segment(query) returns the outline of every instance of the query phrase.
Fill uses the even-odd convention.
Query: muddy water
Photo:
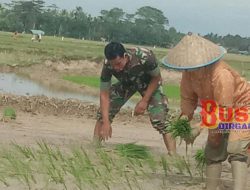
[[[56,90],[52,88],[46,87],[29,79],[17,75],[13,73],[0,73],[0,93],[9,93],[15,95],[24,95],[28,96],[39,95],[43,95],[48,97],[52,97],[62,99],[66,99],[71,98],[80,100],[90,102],[98,103],[99,101],[98,97],[96,97],[85,95],[78,93],[66,91],[66,89],[62,90]]]
[[[56,89],[52,87],[43,86],[43,85],[35,81],[33,81],[29,79],[22,76],[17,75],[14,73],[0,73],[0,93],[9,93],[14,95],[29,96],[33,96],[42,95],[53,98],[64,99],[75,99],[80,100],[86,102],[91,102],[97,104],[99,104],[99,97],[89,95],[75,92],[72,92],[67,89]],[[127,102],[126,107],[132,107],[135,105],[131,102]]]

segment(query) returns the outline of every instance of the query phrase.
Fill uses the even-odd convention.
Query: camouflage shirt
[[[145,90],[150,82],[152,77],[154,76],[158,76],[160,74],[160,70],[156,59],[155,56],[152,51],[147,49],[141,48],[130,48],[132,49],[127,49],[126,53],[129,57],[129,61],[122,71],[118,72],[114,70],[108,61],[105,61],[102,71],[100,80],[101,80],[100,90],[107,90],[110,88],[111,84],[111,80],[112,76],[113,76],[125,86],[133,86],[137,88],[139,90]]]

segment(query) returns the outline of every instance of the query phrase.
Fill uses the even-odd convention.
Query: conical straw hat
[[[189,33],[188,35],[184,36],[180,42],[172,49],[169,52],[167,56],[163,58],[163,65],[170,68],[180,70],[195,69],[197,68],[206,66],[216,62],[217,61],[222,58],[226,51],[223,47],[217,45],[208,40],[207,40],[196,34]]]

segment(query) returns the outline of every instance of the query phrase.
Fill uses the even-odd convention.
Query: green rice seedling
[[[56,183],[57,184],[61,184],[63,185],[65,189],[67,189],[65,179],[65,171],[66,171],[65,167],[63,163],[58,155],[58,150],[55,150],[51,147],[44,141],[37,142],[37,143],[40,149],[38,152],[40,154],[40,158],[42,162],[43,166],[42,170],[48,175],[50,181],[52,181]]]
[[[182,118],[172,121],[170,127],[166,128],[167,132],[171,133],[174,138],[180,137],[181,139],[190,138],[191,136],[191,129],[192,131],[189,121],[186,119],[180,119]]]
[[[10,185],[7,181],[4,175],[2,173],[0,176],[0,182],[1,182],[7,187],[11,186]]]
[[[125,178],[127,183],[130,190],[132,190],[132,186],[130,182],[129,178],[126,172],[125,173]]]
[[[38,141],[37,144],[40,149],[38,152],[39,153],[45,155],[51,155],[52,151],[50,147],[48,146],[46,142],[42,140],[43,141]]]
[[[133,143],[129,143],[127,144],[120,144],[116,145],[115,149],[118,153],[120,156],[130,158],[144,159],[149,159],[151,156],[149,151],[148,148],[142,145],[137,145]]]
[[[37,142],[37,144],[40,149],[39,151],[38,149],[38,153],[44,156],[46,156],[50,159],[53,159],[57,161],[64,161],[64,159],[62,155],[62,154],[58,148],[53,148],[46,143],[46,142],[42,140],[43,141]]]
[[[136,177],[134,177],[133,180],[134,183],[136,188],[140,190],[142,190],[142,188],[138,181]]]
[[[178,136],[180,139],[180,144],[182,141],[182,139],[188,139],[192,138],[192,129],[188,120],[189,119],[185,119],[179,118],[181,119],[173,120],[168,128],[166,128],[166,131],[172,135],[175,140]],[[187,141],[186,144],[186,156],[188,151]]]
[[[59,148],[58,146],[56,149],[56,152],[58,156],[57,156],[61,161],[65,161],[65,159],[60,149]]]
[[[134,170],[131,165],[130,160],[129,162],[128,158],[121,157],[117,157],[120,155],[116,155],[114,151],[113,151],[111,152],[110,153],[111,160],[112,174],[114,176],[116,176],[115,179],[122,178],[120,179],[124,179],[124,173],[126,172],[130,172],[131,167],[134,172]]]
[[[143,175],[144,177],[148,175],[148,172],[145,172],[146,168],[148,171],[149,167],[154,173],[156,170],[156,162],[150,152],[148,148],[142,145],[137,145],[133,143],[129,143],[127,144],[117,144],[115,148],[116,153],[121,157],[125,159],[127,162],[126,166],[125,171],[131,172],[132,171],[135,176],[139,176]]]
[[[113,154],[118,152],[117,149],[115,152],[111,151],[108,151],[108,152],[104,149],[98,149],[96,153],[97,153],[100,162],[99,166],[103,166],[105,170],[101,170],[103,174],[104,171],[105,173],[106,174],[102,176],[102,180],[104,180],[108,183],[106,183],[106,188],[108,188],[108,184],[112,184],[113,182],[120,183],[123,181],[130,189],[135,185],[138,186],[138,182],[131,178],[131,176],[143,176],[141,175],[145,173],[144,172],[143,170],[145,165],[143,164],[144,160],[132,157],[124,157],[119,155],[121,154],[118,153],[119,157],[117,157],[117,154]],[[103,167],[99,167],[100,170]]]
[[[166,178],[164,177],[162,177],[162,184],[161,189],[166,189]]]
[[[168,171],[170,171],[170,168],[166,158],[163,156],[161,156],[161,161],[165,176],[169,175],[168,174]]]
[[[190,177],[193,178],[192,171],[191,173],[190,164],[185,160],[187,159],[183,158],[183,161],[186,169]]]
[[[60,150],[58,146],[55,151],[57,152],[55,152],[56,154],[57,159],[58,157],[58,162],[62,163],[61,164],[61,167],[65,174],[66,174],[67,170],[67,163],[66,165],[67,156],[66,158],[67,154],[66,156],[64,152],[64,155],[61,150]]]
[[[5,121],[6,120],[11,119],[15,120],[16,118],[16,112],[13,108],[9,107],[8,107],[6,108],[5,108],[3,112],[3,116],[2,120]]]
[[[140,168],[142,164],[139,159],[126,158],[128,162],[127,166],[126,164],[126,168],[125,172],[128,172],[133,171],[134,173],[134,175],[139,176],[139,168],[137,167],[139,163]],[[142,170],[141,170],[142,172],[144,171]]]
[[[64,173],[59,168],[55,167],[54,163],[49,163],[54,166],[51,167],[49,164],[47,167],[47,173],[51,180],[52,181],[56,183],[57,184],[62,184],[66,190],[67,188],[66,183],[64,177]]]
[[[97,155],[98,155],[103,166],[105,166],[106,170],[110,173],[113,167],[113,163],[112,159],[103,149],[99,149],[99,151],[97,151]]]
[[[154,173],[157,169],[157,164],[158,164],[155,160],[153,156],[149,155],[151,156],[147,159],[132,158],[126,157],[124,158],[128,161],[127,170],[129,169],[133,171],[135,176],[140,176],[147,177],[151,175],[152,174],[148,171],[150,170]]]
[[[102,175],[102,173],[98,171],[95,170],[94,165],[91,161],[93,159],[90,159],[86,151],[82,148],[75,148],[72,150],[73,156],[69,159],[67,160],[68,172],[69,173],[75,178],[76,185],[77,185],[79,189],[86,189],[87,187],[87,185],[89,185],[93,188],[97,187],[97,185],[95,181],[97,178],[97,177]]]
[[[105,189],[110,190],[110,185],[108,181],[104,180],[103,181],[103,185],[107,188]]]
[[[193,176],[191,170],[190,164],[186,161],[185,157],[177,157],[179,158],[174,158],[176,159],[174,163],[174,167],[182,174],[184,174],[186,172],[188,173],[192,180]]]
[[[152,171],[152,172],[156,172],[157,168],[157,164],[158,164],[155,160],[153,156],[152,155],[149,157],[150,158],[146,160],[146,162],[149,166]]]
[[[205,164],[205,150],[203,149],[198,149],[194,157],[197,163],[198,168],[199,167],[203,167]]]
[[[86,164],[93,173],[95,177],[100,176],[96,171],[94,167],[94,165],[91,160],[87,153],[83,148],[82,146],[81,148],[82,153],[83,151],[84,156],[84,160]]]
[[[198,149],[195,155],[194,156],[195,160],[197,164],[196,163],[196,168],[198,169],[200,174],[203,180],[203,178],[204,168],[206,160],[205,159],[205,150],[203,149]]]
[[[38,143],[40,147],[40,149],[39,154],[41,155],[40,159],[46,161],[46,164],[48,161],[48,165],[53,167],[53,169],[56,169],[56,166],[54,164],[54,160],[58,160],[54,158],[56,157],[55,156],[52,149],[44,142],[42,143]]]
[[[43,166],[44,168],[42,169],[46,171],[44,172],[48,175],[50,183],[51,182],[55,182],[57,184],[61,184],[63,185],[65,189],[67,189],[65,181],[65,174],[63,170],[60,166],[60,164],[56,161],[52,159],[48,159],[43,162]]]
[[[79,168],[77,164],[76,165],[72,159],[71,159],[67,161],[68,171],[68,173],[72,175],[74,178],[76,186],[81,190],[83,189],[83,181],[84,179],[81,174],[81,170],[79,170]]]
[[[26,158],[36,160],[35,154],[34,154],[32,149],[28,147],[24,146],[23,147],[15,143],[12,143],[12,144],[16,150],[23,154]]]
[[[16,153],[8,152],[6,152],[4,156],[5,158],[5,166],[7,170],[8,168],[9,175],[15,177],[21,182],[28,186],[29,189],[31,189],[31,184],[32,182],[36,183],[36,181],[33,175],[32,169],[31,168],[32,166],[30,162],[26,160],[24,160],[24,161],[17,156]]]
[[[66,189],[65,179],[64,178],[65,174],[65,170],[62,167],[61,162],[57,159],[55,159],[56,155],[55,157],[54,152],[50,152],[49,154],[45,155],[44,159],[44,164],[46,172],[52,181],[53,181],[57,184],[63,184]]]
[[[173,166],[174,167],[177,169],[180,174],[184,174],[184,172],[186,168],[185,162],[184,161],[182,157],[173,157],[175,158],[171,158],[173,162],[171,163]]]
[[[81,174],[82,170],[77,166],[79,165],[75,164],[73,160],[68,160],[67,164],[68,168],[68,173],[72,175],[74,178],[75,183],[76,185],[80,190],[83,189],[83,186],[85,178],[84,177],[82,173]]]

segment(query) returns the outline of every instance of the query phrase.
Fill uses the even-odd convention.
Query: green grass
[[[91,87],[99,88],[100,82],[100,81],[99,77],[95,76],[64,76],[63,79],[66,80],[82,85],[85,85]]]
[[[250,81],[250,56],[242,55],[231,54],[227,54],[226,56],[225,54],[224,60],[233,68],[237,71],[238,71],[241,76],[245,78],[249,81]]]
[[[3,116],[6,120],[8,118],[11,119],[16,119],[16,112],[13,108],[9,107],[8,107],[6,108],[5,108],[3,112]]]
[[[164,85],[163,86],[163,90],[164,94],[166,94],[169,99],[180,100],[180,87],[178,85],[166,84]]]
[[[202,178],[203,178],[204,168],[206,163],[205,154],[205,150],[203,149],[198,149],[195,154],[194,156],[196,163],[196,167],[198,170]]]
[[[202,168],[204,167],[206,161],[205,158],[205,150],[203,149],[199,149],[195,152],[197,153],[194,155],[195,160],[197,163],[197,167]]]
[[[172,120],[171,125],[171,126],[167,128],[167,132],[170,132],[173,137],[175,138],[179,137],[183,139],[188,138],[191,136],[191,127],[189,121],[186,119],[179,119],[175,120]]]
[[[66,80],[82,85],[85,85],[90,87],[99,88],[100,82],[100,80],[98,76],[64,76],[63,79]],[[166,94],[169,99],[179,100],[180,98],[180,93],[179,86],[177,85],[165,84],[167,85],[163,85],[163,90],[164,94]],[[137,96],[139,96],[138,94]]]

